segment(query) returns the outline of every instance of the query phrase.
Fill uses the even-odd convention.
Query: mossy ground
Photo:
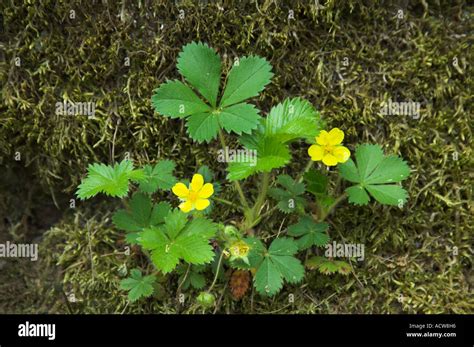
[[[358,1],[321,1],[319,8],[314,2],[248,1],[199,2],[181,1],[157,4],[145,1],[129,2],[44,2],[25,5],[5,0],[0,6],[4,24],[0,45],[0,78],[3,96],[0,111],[0,163],[1,167],[0,240],[40,241],[41,253],[39,262],[0,260],[0,312],[152,313],[165,312],[202,312],[194,305],[192,290],[183,306],[176,303],[176,279],[172,277],[164,281],[165,295],[131,305],[117,286],[125,268],[139,266],[153,270],[138,250],[132,249],[132,256],[124,256],[123,235],[111,226],[111,213],[118,203],[107,199],[94,199],[69,208],[69,201],[89,162],[120,160],[128,152],[138,165],[166,158],[177,161],[177,177],[189,177],[199,165],[208,164],[222,180],[226,169],[210,158],[219,148],[217,143],[197,145],[186,134],[185,123],[156,116],[150,104],[151,91],[166,79],[179,77],[174,64],[181,47],[192,40],[203,40],[225,57],[227,70],[236,56],[258,54],[270,60],[276,77],[255,102],[264,113],[287,96],[303,96],[315,105],[330,127],[337,126],[346,132],[345,143],[353,150],[357,143],[369,142],[383,145],[386,152],[402,155],[414,170],[405,185],[411,197],[403,210],[372,204],[366,208],[343,204],[330,219],[332,239],[365,244],[366,256],[364,262],[352,262],[354,273],[345,276],[308,273],[302,285],[288,286],[271,300],[252,293],[239,302],[231,300],[224,280],[214,288],[219,302],[217,312],[248,313],[472,313],[474,309],[473,289],[472,124],[472,40],[473,8],[462,1],[383,1],[366,5]],[[94,118],[56,116],[54,104],[64,99],[96,102],[96,114]],[[388,99],[403,101],[413,100],[423,104],[420,118],[380,115],[380,103]],[[293,163],[283,171],[294,176],[307,163],[306,145],[293,147]],[[275,232],[295,221],[279,213],[259,226],[262,233]],[[236,220],[238,213],[220,204],[217,216],[229,223]],[[256,179],[244,183],[246,194],[255,194]],[[224,198],[235,199],[231,186],[224,187]],[[73,292],[77,302],[65,300]],[[21,66],[15,66],[15,58],[21,58]],[[130,57],[130,66],[123,65],[126,57]],[[294,303],[289,303],[289,294],[294,294]],[[295,19],[288,19],[290,9]]]

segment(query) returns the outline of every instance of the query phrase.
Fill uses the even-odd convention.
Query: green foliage
[[[112,166],[103,164],[89,164],[87,177],[83,179],[76,193],[79,198],[83,200],[87,199],[101,193],[114,197],[124,198],[128,194],[129,184],[129,180],[137,182],[145,176],[142,170],[133,170],[133,163],[129,160],[123,160],[123,161]]]
[[[175,166],[174,162],[170,160],[164,160],[159,162],[154,166],[149,165],[145,165],[143,169],[144,178],[139,180],[139,189],[144,192],[149,193],[155,193],[159,189],[166,190],[171,189],[176,182],[177,181],[173,174]]]
[[[304,250],[309,248],[315,246],[321,247],[328,243],[329,237],[326,232],[328,228],[329,224],[322,222],[316,223],[312,218],[307,216],[302,216],[298,223],[290,226],[288,229],[288,235],[295,237],[300,237],[296,242],[300,250]]]
[[[259,172],[269,172],[274,169],[279,168],[287,164],[291,160],[291,155],[287,144],[293,140],[302,139],[308,140],[314,138],[319,132],[322,126],[322,122],[319,114],[308,101],[299,98],[285,99],[285,101],[272,108],[268,116],[261,120],[259,127],[250,135],[243,135],[240,139],[241,144],[246,148],[257,151],[257,163],[254,167],[250,162],[236,163],[231,163],[228,168],[229,172],[227,178],[230,180],[240,180]]]
[[[205,277],[202,273],[206,268],[202,265],[194,265],[190,266],[190,265],[181,264],[177,267],[176,271],[180,276],[177,283],[180,283],[183,290],[187,290],[190,286],[196,289],[203,289],[206,283]]]
[[[156,90],[152,98],[152,104],[157,112],[165,116],[173,118],[182,118],[187,117],[187,127],[189,135],[198,142],[209,141],[216,138],[220,128],[238,134],[249,133],[257,127],[260,119],[259,112],[255,107],[242,101],[255,96],[269,83],[272,76],[270,64],[264,59],[256,56],[244,57],[237,63],[233,67],[229,73],[220,103],[217,103],[221,71],[221,61],[216,52],[206,44],[193,42],[183,47],[179,56],[177,66],[180,73],[185,77],[186,81],[198,91],[209,104],[203,101],[190,87],[179,81],[169,81],[163,84]]]
[[[215,107],[217,102],[217,96],[220,84],[221,70],[221,62],[217,53],[206,45],[205,44],[192,42],[184,47],[178,58],[177,67],[179,71],[192,86],[206,99],[211,103],[211,106]]]
[[[132,197],[129,203],[129,210],[121,209],[114,214],[112,218],[113,222],[118,229],[124,230],[130,232],[127,236],[127,241],[133,244],[137,243],[136,239],[140,236],[140,232],[147,228],[151,228],[160,224],[164,223],[164,218],[168,215],[171,210],[170,204],[166,202],[161,202],[157,204],[153,204],[150,197],[144,193],[137,192]]]
[[[314,108],[312,104],[306,100],[299,98],[288,98],[283,102],[272,108],[268,116],[262,122],[263,127],[260,129],[266,138],[271,137],[285,143],[295,139],[304,139],[313,142],[322,127],[322,122],[319,113]]]
[[[209,239],[215,235],[217,231],[217,225],[214,223],[204,218],[195,218],[188,222],[188,216],[177,209],[167,215],[164,219],[164,224],[159,226],[145,229],[138,241],[143,248],[151,251],[151,259],[156,267],[164,273],[169,273],[176,267],[181,259],[192,264],[203,264],[211,262],[214,257],[213,247],[209,244]]]
[[[307,191],[318,197],[327,193],[327,189],[329,178],[325,175],[316,170],[310,170],[304,174],[304,178],[306,185],[306,191]]]
[[[283,212],[288,213],[296,212],[300,213],[304,212],[304,208],[306,204],[305,200],[302,196],[305,191],[305,187],[304,183],[298,183],[288,175],[279,175],[276,182],[284,188],[271,188],[269,191],[269,195],[273,198],[278,201],[277,207]]]
[[[374,199],[383,204],[392,205],[402,205],[406,202],[408,194],[402,187],[394,183],[400,182],[408,177],[410,173],[410,169],[404,160],[394,155],[384,156],[381,146],[365,144],[357,147],[355,154],[357,166],[351,158],[345,163],[339,165],[340,175],[345,179],[351,182],[359,184],[346,189],[350,202],[359,205],[366,205],[370,199],[367,190]]]
[[[310,258],[304,263],[307,269],[313,270],[317,270],[322,273],[327,275],[337,273],[344,275],[350,274],[351,270],[351,266],[347,262],[330,259],[324,257],[318,256],[314,256]]]
[[[232,105],[247,99],[258,95],[270,81],[273,75],[271,71],[271,65],[263,58],[256,56],[251,56],[249,57],[244,57],[235,63],[229,74],[227,83],[221,101],[221,106],[223,107]]]
[[[142,276],[140,269],[132,269],[130,273],[130,277],[122,280],[120,284],[121,289],[129,291],[128,297],[131,302],[134,302],[141,298],[148,297],[152,295],[154,291],[154,287],[156,279],[154,275]]]
[[[251,249],[248,259],[251,267],[256,269],[256,273],[254,277],[254,285],[256,289],[260,294],[265,295],[272,296],[281,290],[284,281],[294,284],[300,282],[304,276],[304,268],[300,261],[293,256],[298,252],[298,247],[295,241],[289,238],[276,238],[271,244],[268,250],[259,239],[251,238],[245,241],[250,245]]]

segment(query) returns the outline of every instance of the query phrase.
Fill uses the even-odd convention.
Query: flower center
[[[194,202],[198,199],[198,192],[193,191],[191,190],[189,194],[188,199],[189,201]]]
[[[325,145],[323,148],[323,149],[325,153],[326,154],[333,155],[334,149],[335,151],[335,146],[331,145]]]

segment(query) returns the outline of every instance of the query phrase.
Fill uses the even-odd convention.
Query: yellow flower
[[[346,162],[350,156],[350,152],[348,148],[341,145],[344,138],[344,132],[338,128],[334,128],[329,132],[322,130],[316,138],[316,144],[309,147],[308,152],[309,155],[313,161],[321,161],[328,166],[334,166],[340,163]]]
[[[188,189],[184,184],[180,182],[173,186],[172,191],[175,195],[179,197],[182,202],[179,207],[183,212],[187,213],[195,209],[199,210],[203,210],[209,206],[210,202],[208,199],[214,192],[213,185],[209,183],[204,184],[204,177],[200,174],[195,174],[193,177]]]

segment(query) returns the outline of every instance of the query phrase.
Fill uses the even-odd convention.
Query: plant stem
[[[322,221],[326,219],[327,217],[335,208],[341,202],[347,197],[346,193],[344,193],[336,199],[326,210],[323,210],[319,219],[319,221]]]
[[[238,206],[234,203],[225,199],[217,198],[218,197],[213,197],[212,199],[221,203],[223,203],[233,207],[238,208],[242,210],[243,208],[244,207]]]
[[[256,219],[264,202],[267,195],[270,179],[270,173],[265,171],[262,175],[262,181],[260,191],[256,201],[253,207],[253,211],[252,216],[253,214],[253,219]]]
[[[303,171],[299,174],[296,180],[299,184],[300,183],[303,181],[304,175],[307,171],[308,172],[313,165],[314,161],[310,159],[307,164]]]
[[[238,193],[241,203],[245,210],[246,210],[250,209],[249,205],[246,199],[242,189],[239,182],[237,181],[233,181],[235,187]],[[226,152],[227,154],[227,148],[225,140],[224,135],[221,128],[219,126],[219,138],[225,154]]]
[[[216,273],[213,281],[210,287],[207,291],[209,293],[210,293],[217,281],[217,280],[219,273],[219,272],[223,258],[224,254],[224,250],[222,250],[218,263]]]

